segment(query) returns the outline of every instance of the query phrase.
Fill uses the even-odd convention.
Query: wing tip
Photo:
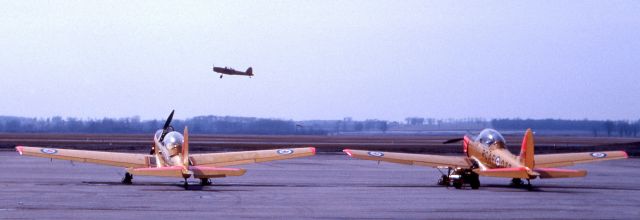
[[[353,155],[351,151],[351,149],[345,149],[342,151],[348,155],[348,156],[353,157]]]
[[[17,146],[15,147],[17,152],[21,155],[23,155],[23,150],[24,146]]]

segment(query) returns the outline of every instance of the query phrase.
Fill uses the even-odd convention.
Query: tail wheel
[[[183,186],[185,190],[188,190],[189,188],[189,184],[186,177],[185,179],[184,177],[184,182]]]
[[[207,186],[212,184],[211,180],[208,178],[200,178],[200,184],[203,186]]]
[[[523,185],[525,183],[521,180],[523,179],[517,178],[513,178],[511,182],[511,186],[515,186],[518,187]]]

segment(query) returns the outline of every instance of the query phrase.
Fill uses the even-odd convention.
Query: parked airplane
[[[228,75],[242,75],[251,77],[255,75],[253,73],[252,71],[252,67],[250,67],[244,72],[235,70],[232,68],[225,67],[223,68],[219,67],[215,67],[215,64],[212,69],[213,71],[221,74],[220,77],[221,79],[225,74]]]
[[[506,142],[502,135],[493,129],[485,129],[475,138],[466,135],[462,138],[448,140],[444,144],[463,141],[463,148],[464,156],[448,156],[402,153],[397,153],[348,149],[342,150],[347,154],[352,157],[361,159],[390,162],[403,164],[425,166],[448,170],[446,174],[441,171],[442,175],[437,184],[448,186],[452,183],[455,188],[459,189],[465,184],[469,184],[472,189],[478,189],[480,185],[479,176],[512,178],[512,185],[523,185],[522,179],[526,179],[529,187],[531,187],[530,179],[583,177],[587,174],[586,170],[577,170],[559,169],[555,167],[571,166],[580,163],[629,158],[625,151],[588,152],[580,153],[569,153],[534,155],[534,142],[532,129],[527,130],[521,145],[521,150],[518,156],[512,154],[506,147]]]
[[[188,127],[184,128],[184,135],[174,130],[170,124],[173,117],[174,111],[172,111],[162,128],[155,133],[153,146],[151,150],[151,155],[144,154],[107,152],[49,148],[18,146],[16,148],[20,155],[40,157],[99,164],[126,168],[126,173],[122,181],[123,184],[132,184],[133,175],[185,178],[184,187],[188,187],[187,179],[193,176],[201,180],[201,185],[211,185],[210,178],[219,178],[229,176],[242,176],[247,170],[238,168],[225,168],[221,166],[237,165],[310,156],[315,155],[315,148],[311,147],[305,148],[294,148],[267,150],[233,152],[217,153],[189,154],[189,144]]]

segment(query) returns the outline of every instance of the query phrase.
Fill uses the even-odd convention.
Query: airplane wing
[[[315,155],[315,147],[309,147],[307,148],[275,149],[271,150],[246,151],[236,152],[215,153],[195,154],[191,154],[190,159],[193,166],[217,166],[215,167],[224,166],[246,164],[253,163],[289,159]]]
[[[548,168],[570,166],[581,163],[585,163],[592,162],[628,158],[627,152],[621,151],[606,151],[604,152],[595,152],[573,153],[550,154],[536,155],[534,156],[535,168]]]
[[[434,155],[420,154],[400,153],[384,152],[374,151],[356,150],[346,149],[342,151],[350,156],[355,158],[368,160],[381,161],[404,164],[411,165],[427,166],[436,168],[440,166],[449,167],[470,167],[471,163],[466,156],[446,156]]]
[[[16,150],[22,155],[48,158],[73,161],[98,164],[121,167],[130,167],[134,168],[149,167],[149,155],[143,154],[122,153],[110,152],[79,150],[48,148],[21,146],[17,146]]]

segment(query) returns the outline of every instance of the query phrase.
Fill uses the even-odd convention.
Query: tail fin
[[[187,167],[190,165],[189,160],[189,144],[188,133],[188,129],[185,125],[184,134],[184,142],[182,148],[183,165],[186,167]]]
[[[531,129],[527,129],[524,136],[521,147],[521,151],[519,157],[520,162],[526,167],[533,169],[535,165],[534,156],[534,142],[533,133]]]
[[[249,75],[253,75],[252,71],[252,67],[249,67],[246,71],[247,74]]]

